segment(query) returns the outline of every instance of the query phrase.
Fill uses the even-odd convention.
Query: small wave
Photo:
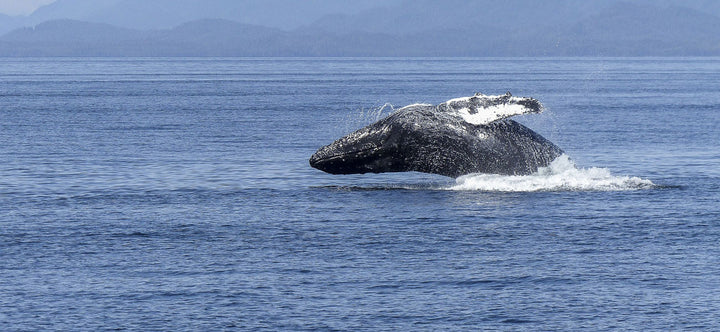
[[[540,168],[536,173],[524,176],[511,176],[487,174],[471,174],[457,178],[455,184],[448,187],[447,190],[469,190],[503,192],[567,191],[621,191],[657,188],[655,184],[649,180],[626,176],[615,176],[607,169],[594,167],[587,169],[577,168],[573,161],[566,155],[561,155],[547,167]]]
[[[312,186],[309,188],[318,189],[323,189],[339,191],[392,191],[415,190],[437,190],[438,185],[432,184],[379,184],[377,185],[358,186],[348,185],[332,185],[316,186]]]

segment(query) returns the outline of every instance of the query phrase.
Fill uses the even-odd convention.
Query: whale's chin
[[[393,154],[387,152],[382,148],[378,147],[344,153],[332,154],[328,154],[322,149],[312,155],[309,161],[311,167],[332,174],[357,174],[372,173],[395,172],[405,171],[405,169],[400,167],[400,163],[396,161]]]

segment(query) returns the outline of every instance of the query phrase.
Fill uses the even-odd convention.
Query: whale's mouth
[[[309,162],[311,167],[332,174],[350,174],[376,172],[377,160],[378,156],[382,158],[381,148],[376,146],[368,147],[362,149],[350,151],[339,151],[331,145],[321,149],[311,156]]]

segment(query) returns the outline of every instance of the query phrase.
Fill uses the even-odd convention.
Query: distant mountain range
[[[60,0],[26,17],[0,17],[0,28],[20,24],[30,26],[11,30],[0,37],[0,56],[711,56],[720,55],[720,1],[704,0],[618,0],[596,1],[561,0],[476,0],[348,1],[326,0],[218,0],[210,1],[188,0]]]
[[[209,18],[230,20],[249,24],[267,26],[287,30],[295,29],[331,14],[354,14],[368,9],[400,4],[401,0],[363,0],[359,1],[341,0],[59,0],[40,8],[27,17],[11,17],[0,15],[0,35],[18,28],[34,26],[47,21],[68,19],[73,20],[114,25],[120,27],[142,30],[159,29],[168,29],[190,21]]]

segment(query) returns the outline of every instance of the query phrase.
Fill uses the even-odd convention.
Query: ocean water
[[[387,331],[410,330],[715,330],[720,322],[720,58],[588,58],[398,59],[329,58],[294,59],[76,58],[0,60],[0,331],[67,330],[314,330]],[[518,120],[563,148],[567,154],[536,174],[520,177],[475,174],[456,179],[418,173],[333,176],[308,167],[308,158],[316,149],[409,103],[436,103],[481,91],[487,93],[537,97],[547,108],[543,114],[521,116]]]

